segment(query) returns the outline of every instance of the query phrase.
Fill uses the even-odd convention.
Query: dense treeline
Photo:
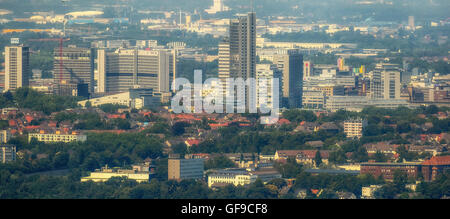
[[[6,92],[0,95],[0,108],[12,107],[27,108],[36,111],[40,111],[49,114],[53,112],[57,112],[69,108],[73,108],[77,107],[77,103],[78,97],[69,96],[69,97],[53,95],[48,95],[26,87],[22,87],[24,88],[19,88],[13,92]]]
[[[41,171],[61,169],[80,169],[80,171],[92,171],[105,165],[112,166],[119,166],[130,165],[134,163],[142,161],[148,157],[153,159],[162,156],[162,144],[161,139],[139,133],[110,134],[112,133],[97,134],[89,133],[87,142],[57,143],[48,144],[32,139],[29,144],[27,137],[20,137],[11,139],[9,143],[16,145],[18,150],[27,150],[22,159],[18,159],[14,162],[2,165],[2,168],[8,169],[12,171],[19,171],[25,173],[31,173]]]

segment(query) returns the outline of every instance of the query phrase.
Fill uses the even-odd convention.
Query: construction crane
[[[30,39],[27,41],[34,42],[59,42],[59,54],[60,58],[59,63],[59,81],[61,85],[62,83],[63,68],[63,42],[68,41],[71,39],[69,38],[43,38],[39,39]]]

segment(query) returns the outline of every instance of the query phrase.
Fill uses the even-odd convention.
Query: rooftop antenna
[[[251,0],[251,12],[255,12],[254,9],[254,0]]]

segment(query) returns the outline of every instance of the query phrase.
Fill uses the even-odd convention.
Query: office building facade
[[[168,180],[172,180],[195,179],[202,179],[203,177],[204,165],[204,159],[187,159],[173,158],[169,158],[168,163]]]
[[[5,46],[5,87],[4,91],[14,90],[18,88],[23,87],[29,86],[29,79],[31,76],[31,71],[29,63],[29,48],[22,46]]]
[[[282,79],[283,103],[283,107],[290,108],[302,108],[303,78],[303,55],[297,50],[289,50],[287,54],[283,55],[278,55],[274,56],[274,63],[282,72]]]
[[[229,37],[223,39],[219,45],[219,78],[223,86],[222,90],[224,94],[224,97],[230,95],[227,91],[227,89],[230,85],[225,82],[228,78],[232,79],[241,78],[244,80],[251,78],[255,78],[256,74],[256,14],[253,12],[247,14],[247,16],[242,16],[237,19],[230,20]],[[245,96],[245,100],[249,100],[250,94],[249,89],[245,89],[240,91],[233,89],[235,100],[232,104],[239,106],[245,106],[245,110],[249,109],[249,101],[245,101],[245,103],[238,102],[237,96],[241,95]]]
[[[53,69],[54,75],[54,80],[56,85],[55,92],[60,95],[69,95],[76,96],[79,94],[84,94],[83,92],[79,92],[77,85],[82,84],[87,84],[87,90],[90,94],[94,92],[94,68],[95,50],[86,48],[63,48],[60,54],[59,48],[55,48],[54,53],[54,65]]]
[[[119,49],[114,52],[108,52],[105,50],[98,50],[98,86],[97,88],[99,93],[117,93],[126,92],[131,88],[151,88],[156,92],[170,92],[170,84],[175,78],[176,61],[175,52],[159,50],[155,51],[132,49]]]

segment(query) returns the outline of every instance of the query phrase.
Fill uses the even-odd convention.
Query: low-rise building
[[[408,162],[406,163],[361,163],[361,167],[360,174],[370,174],[374,176],[374,177],[378,177],[382,176],[385,180],[393,180],[395,171],[400,171],[406,174],[408,178],[416,179],[421,171],[421,163],[419,162]]]
[[[81,182],[93,181],[94,182],[105,182],[112,178],[113,177],[125,177],[132,180],[136,180],[139,183],[144,182],[148,182],[150,178],[150,172],[148,171],[140,171],[137,169],[127,170],[129,169],[116,169],[118,168],[111,169],[106,166],[101,168],[101,170],[97,170],[94,172],[90,173],[90,176],[84,177],[81,178]]]
[[[446,172],[450,172],[450,155],[446,156],[436,156],[424,161],[422,164],[422,174],[424,178],[425,181],[432,181],[436,179],[439,174]]]
[[[371,185],[367,187],[362,187],[362,193],[361,198],[364,199],[372,199],[374,198],[374,194],[376,190],[382,187],[381,185]]]
[[[208,175],[208,185],[211,189],[211,187],[219,187],[227,185],[244,186],[255,182],[259,178],[265,183],[277,178],[281,178],[282,176],[278,171],[273,168],[260,168],[255,170],[249,169],[230,169],[218,170],[213,172]]]
[[[190,159],[181,159],[178,157],[171,156],[168,160],[168,180],[173,180],[196,179],[203,179],[204,163],[204,159],[198,159],[194,158]]]
[[[92,106],[95,107],[106,104],[114,104],[126,106],[131,108],[140,109],[146,106],[158,106],[162,102],[165,97],[165,94],[153,92],[153,89],[149,88],[137,88],[133,89],[129,89],[129,91],[116,94],[110,95],[105,96],[82,101],[79,101],[78,104],[85,108],[88,103]]]
[[[76,132],[73,132],[69,134],[63,134],[59,131],[55,131],[57,132],[52,134],[50,133],[46,133],[42,131],[39,133],[32,133],[28,134],[28,140],[29,142],[34,138],[38,141],[49,143],[50,142],[64,142],[66,143],[74,141],[79,141],[83,142],[87,140],[87,136]]]

